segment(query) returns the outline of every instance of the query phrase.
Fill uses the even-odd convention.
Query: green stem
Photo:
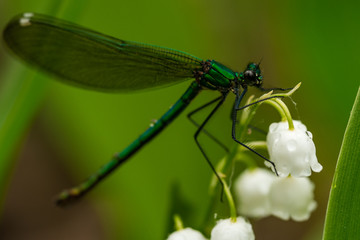
[[[246,122],[247,122],[249,118],[249,114],[251,113],[250,108],[245,108],[242,113],[241,116],[239,125],[242,126],[247,125]],[[251,103],[254,97],[254,95],[251,95],[245,103],[245,105],[247,105]]]
[[[289,110],[286,105],[282,100],[278,99],[272,99],[272,101],[275,101],[280,107],[281,105],[282,110],[285,115],[288,122],[289,128],[289,130],[294,130],[294,127],[291,115]]]
[[[178,231],[184,229],[183,223],[182,220],[178,214],[175,214],[174,217],[175,228],[177,232]]]
[[[243,163],[246,167],[250,169],[258,167],[258,165],[254,160],[254,159],[249,157],[247,153],[249,150],[240,145],[238,146],[237,147],[237,152],[235,156],[234,157],[234,161]],[[254,149],[261,149],[266,150],[267,148],[266,142],[264,141],[254,141],[250,142],[244,143]]]
[[[248,126],[255,114],[258,107],[264,102],[269,104],[276,108],[284,120],[288,118],[287,117],[283,108],[278,102],[272,101],[272,99],[269,99],[252,106],[243,110],[241,116],[239,120],[239,124],[237,134],[237,139],[244,140],[246,132]],[[248,160],[248,158],[244,157],[245,153],[244,148],[238,145],[237,146],[232,147],[230,153],[228,154],[217,164],[216,169],[217,173],[228,173],[230,166],[229,162],[240,161],[245,164],[245,167],[249,168],[256,167],[256,162]],[[211,231],[211,228],[209,228],[213,222],[213,215],[214,211],[218,206],[218,200],[215,196],[214,191],[218,185],[218,180],[214,174],[210,182],[210,194],[212,197],[211,202],[209,206],[209,210],[206,215],[205,220],[203,224],[205,233]],[[290,91],[286,93],[281,93],[273,94],[273,91],[271,91],[254,100],[254,96],[250,96],[246,102],[245,105],[251,104],[253,102],[275,96],[278,97],[288,97],[291,95],[300,87],[301,83],[299,83]],[[231,219],[232,221],[236,221],[236,210],[234,202],[229,189],[223,179],[222,182],[224,185],[224,190],[229,203]],[[252,147],[259,148],[266,148],[266,143],[263,141],[257,141],[255,142],[251,142]],[[292,126],[292,123],[288,124]],[[289,113],[288,116],[291,117]]]
[[[301,82],[299,82],[293,89],[286,93],[280,93],[272,94],[271,96],[287,97],[291,96],[294,92],[298,90],[298,89],[301,85]]]
[[[231,193],[229,188],[225,181],[222,178],[222,182],[224,187],[224,191],[227,198],[230,210],[230,217],[232,222],[236,222],[237,215],[236,210],[235,204]]]
[[[266,150],[267,148],[266,141],[253,141],[245,143],[249,146],[250,146],[254,149],[262,149]],[[246,148],[242,148],[244,147],[239,146],[239,151],[248,151],[248,149]]]
[[[279,113],[281,117],[281,121],[286,121],[286,115],[284,113],[283,109],[276,101],[270,100],[268,101],[263,102],[267,104],[268,104],[275,108]]]
[[[226,156],[222,158],[216,166],[215,168],[218,173],[222,172],[225,167],[226,164],[228,160],[228,156],[230,155],[226,155]],[[209,188],[209,194],[212,195],[214,194],[214,190],[215,190],[218,183],[218,177],[217,179],[216,175],[213,175],[210,181]]]

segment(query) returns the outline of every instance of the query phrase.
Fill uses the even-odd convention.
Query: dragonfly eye
[[[241,74],[240,73],[240,78],[244,80],[245,83],[250,86],[261,86],[262,84],[263,79],[259,65],[255,63],[249,63],[245,71]]]
[[[254,71],[250,70],[246,70],[244,74],[244,76],[246,79],[250,79],[255,78],[256,73],[255,75]]]
[[[244,73],[244,78],[249,81],[255,81],[256,77],[256,73],[252,70],[246,70]]]

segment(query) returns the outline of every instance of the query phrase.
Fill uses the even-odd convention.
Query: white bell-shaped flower
[[[211,232],[211,240],[253,240],[256,238],[255,237],[251,224],[245,221],[245,219],[241,217],[237,217],[236,222],[231,221],[231,219],[227,219],[219,220]]]
[[[307,130],[306,126],[299,121],[294,120],[294,130],[289,130],[288,122],[272,123],[269,128],[269,132],[267,136],[267,143],[270,159],[275,165],[279,176],[284,177],[291,175],[297,177],[311,176],[311,170],[315,172],[319,172],[322,170],[322,166],[317,161],[315,145],[312,139],[312,134]],[[274,170],[271,164],[265,162],[266,165]]]
[[[206,238],[198,231],[191,228],[186,228],[174,232],[169,235],[167,239],[168,240],[206,240]]]
[[[268,195],[269,195],[270,188],[272,183],[276,178],[275,174],[267,170],[259,168],[252,169],[246,170],[236,179],[234,186],[235,194],[237,197],[238,204],[237,204],[239,213],[246,216],[259,218],[269,216],[271,213],[271,208]]]
[[[296,221],[304,221],[309,219],[311,212],[315,209],[317,205],[314,199],[314,184],[307,178],[297,178],[290,176],[284,178],[280,177],[276,178],[273,182],[270,191],[269,198],[273,215],[278,217],[284,220],[288,220],[291,218]]]

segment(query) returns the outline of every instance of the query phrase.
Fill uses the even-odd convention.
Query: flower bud
[[[206,240],[206,239],[200,232],[195,230],[191,228],[186,228],[174,232],[170,234],[167,240]]]
[[[212,230],[211,235],[211,240],[254,240],[255,236],[250,223],[246,222],[244,218],[240,217],[238,217],[235,222],[231,221],[231,219],[227,219],[219,220],[216,225]]]
[[[297,178],[289,176],[291,177],[280,178],[282,177],[276,178],[272,184],[270,191],[269,198],[273,215],[278,217],[284,220],[288,220],[290,217],[296,221],[304,221],[309,219],[311,212],[315,209],[317,205],[314,199],[314,184],[307,178]]]
[[[255,217],[257,218],[269,216],[271,213],[271,209],[269,200],[268,196],[272,182],[275,180],[276,176],[271,172],[267,170],[259,168],[254,169],[246,170],[237,178],[234,185],[235,189],[235,193],[237,197],[238,203],[238,211],[243,215],[250,217]]]
[[[312,135],[306,128],[306,126],[299,121],[294,120],[294,129],[290,130],[287,122],[272,123],[269,128],[269,132],[267,136],[267,143],[270,159],[274,163],[279,176],[284,177],[291,175],[297,177],[311,176],[311,169],[315,172],[319,172],[322,170],[322,166],[317,161],[315,145],[312,139]],[[265,164],[274,170],[271,164],[265,162]]]

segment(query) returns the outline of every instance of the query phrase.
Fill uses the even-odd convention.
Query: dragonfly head
[[[252,86],[260,87],[262,84],[263,80],[263,76],[261,75],[260,64],[254,63],[252,62],[248,64],[246,69],[242,72],[239,75],[240,78],[245,85]]]

